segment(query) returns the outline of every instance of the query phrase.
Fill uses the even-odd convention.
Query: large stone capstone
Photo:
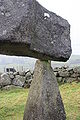
[[[34,76],[31,87],[30,89],[28,98],[27,103],[25,109],[24,116],[23,120],[66,120],[66,117],[63,104],[62,102],[62,98],[61,98],[57,82],[56,78],[53,72],[53,68],[52,70],[50,63],[46,61],[42,61],[38,60],[36,63],[34,72]]]
[[[28,56],[44,60],[51,60],[64,61],[68,60],[71,54],[72,49],[71,51],[70,31],[70,26],[67,20],[66,20],[52,12],[49,11],[43,7],[35,0],[0,0],[0,54],[16,55],[21,56]]]

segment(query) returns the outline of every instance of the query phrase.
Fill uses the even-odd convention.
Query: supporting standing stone
[[[60,94],[58,86],[57,81],[53,72],[53,68],[52,70],[51,65],[50,63],[46,61],[42,61],[38,60],[36,63],[34,75],[34,77],[31,88],[30,89],[29,96],[27,102],[27,103],[24,114],[24,119],[22,120],[65,120],[66,118],[66,117],[65,113],[64,108]]]

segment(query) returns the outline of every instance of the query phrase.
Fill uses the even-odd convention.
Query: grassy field
[[[23,120],[24,107],[26,103],[27,95],[28,97],[28,91],[30,90],[26,89],[11,89],[13,90],[5,91],[6,90],[0,91],[0,120]],[[75,83],[75,82],[71,84],[65,84],[60,86],[60,90],[63,100],[66,112],[67,118],[67,120],[80,120],[80,83]]]

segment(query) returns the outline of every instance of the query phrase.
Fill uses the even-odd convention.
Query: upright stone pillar
[[[65,120],[66,118],[66,117],[63,104],[62,101],[62,100],[59,90],[56,78],[53,72],[53,68],[52,70],[50,62],[46,61],[43,61],[39,60],[36,62],[34,74],[34,78],[30,89],[28,98],[27,103],[25,109],[24,116],[23,120]]]

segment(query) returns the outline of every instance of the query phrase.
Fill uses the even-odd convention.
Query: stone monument
[[[64,62],[68,60],[71,54],[72,50],[71,51],[70,31],[70,26],[67,20],[66,20],[52,12],[49,11],[43,7],[35,0],[0,0],[0,54],[12,55],[21,56],[26,56],[33,57],[39,59],[36,63],[34,77],[30,90],[29,95],[25,109],[24,116],[23,120],[65,120],[66,118],[64,108],[60,94],[57,83],[57,81],[54,75],[53,71],[51,67],[50,60],[57,61],[64,61]]]

